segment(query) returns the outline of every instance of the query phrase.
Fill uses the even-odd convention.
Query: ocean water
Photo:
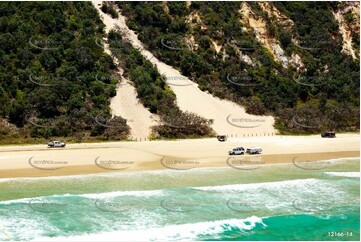
[[[0,179],[0,241],[19,240],[28,241],[129,241],[164,240],[168,241],[185,240],[341,240],[360,241],[360,158],[350,158],[329,161],[321,166],[307,167],[291,164],[283,164],[259,166],[248,169],[220,168],[209,169],[173,170],[120,173],[112,173],[89,175],[40,178],[18,178]]]

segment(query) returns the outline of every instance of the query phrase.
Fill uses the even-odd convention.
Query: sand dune
[[[119,83],[116,90],[116,96],[111,99],[110,107],[113,115],[120,116],[127,119],[127,125],[129,125],[131,129],[130,139],[143,140],[148,138],[151,132],[150,126],[157,125],[157,121],[160,118],[153,114],[141,104],[137,98],[136,88],[132,85],[130,81],[123,78],[122,82]],[[95,1],[93,3],[100,15],[103,19],[104,24],[106,25],[105,29],[107,33],[114,28],[117,21],[113,19],[108,15],[104,14],[100,9],[101,2]],[[104,51],[111,56],[111,52],[106,43],[104,46]],[[115,56],[113,57],[115,64],[119,63]],[[122,76],[123,70],[119,69],[118,73]]]
[[[110,107],[114,115],[121,116],[127,119],[127,123],[131,129],[131,139],[142,140],[148,138],[151,132],[150,127],[159,123],[156,121],[160,119],[157,116],[149,112],[139,101],[136,97],[137,95],[136,91],[133,85],[128,81],[127,81],[117,88],[117,93],[115,97],[111,99]]]
[[[104,22],[107,26],[107,30],[117,25],[123,30],[134,47],[140,49],[144,57],[151,61],[155,65],[160,73],[166,76],[166,81],[177,96],[177,103],[181,110],[191,112],[199,115],[205,118],[214,120],[212,127],[217,133],[222,134],[234,135],[255,134],[260,135],[276,133],[277,132],[273,126],[274,122],[274,118],[271,116],[258,116],[246,114],[245,109],[239,105],[230,101],[222,100],[200,90],[197,84],[193,82],[186,77],[181,75],[179,71],[157,59],[152,53],[144,48],[134,31],[130,30],[126,24],[125,17],[120,14],[117,20],[113,19],[108,16],[104,16]],[[92,2],[96,5],[99,2]]]

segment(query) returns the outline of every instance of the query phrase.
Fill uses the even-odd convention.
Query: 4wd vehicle
[[[217,137],[218,141],[223,142],[227,140],[227,139],[226,135],[218,135]]]
[[[248,149],[247,147],[246,153],[251,154],[260,154],[262,151],[262,149],[258,147],[249,147]]]
[[[321,134],[322,139],[323,138],[335,138],[336,136],[337,135],[333,132],[327,131]]]
[[[67,146],[66,145],[65,143],[58,141],[53,141],[48,143],[48,148],[63,147]]]
[[[244,155],[245,153],[245,149],[242,147],[236,147],[229,151],[228,152],[229,155]]]

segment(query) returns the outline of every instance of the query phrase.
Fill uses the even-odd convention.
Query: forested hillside
[[[115,95],[115,86],[103,84],[106,82],[115,84],[118,80],[111,77],[115,67],[110,56],[103,53],[104,49],[98,45],[96,40],[103,38],[103,24],[99,18],[96,11],[90,2],[0,2],[0,9],[0,135],[2,140],[15,138],[60,137],[71,136],[78,140],[95,138],[100,139],[124,139],[130,130],[120,116],[110,121],[109,98]],[[113,122],[122,123],[124,128],[115,130],[104,126]]]
[[[176,96],[164,81],[154,65],[149,61],[144,58],[141,53],[130,44],[126,38],[124,38],[125,34],[120,30],[113,30],[108,34],[108,39],[112,53],[116,57],[120,60],[119,66],[125,71],[124,75],[131,80],[132,80],[136,88],[139,99],[150,112],[159,115],[161,119],[158,125],[152,126],[152,138],[187,138],[207,136],[213,135],[213,131],[210,127],[212,121],[190,112],[182,112],[176,103]]]
[[[214,131],[208,125],[212,122],[194,114],[181,112],[175,103],[175,96],[162,80],[160,75],[152,64],[144,59],[141,54],[123,39],[120,33],[113,31],[109,36],[105,35],[103,22],[90,2],[30,2],[28,3],[0,3],[0,43],[1,47],[0,86],[0,137],[4,143],[38,141],[43,143],[43,138],[53,138],[57,137],[71,141],[80,141],[96,139],[116,140],[127,139],[130,131],[125,119],[118,117],[110,118],[109,99],[115,95],[117,83],[121,82],[121,77],[114,74],[118,68],[113,61],[112,57],[104,53],[103,38],[108,37],[111,43],[112,54],[120,60],[119,67],[124,69],[126,75],[134,81],[140,101],[153,113],[159,114],[162,120],[159,125],[153,127],[153,137],[178,138],[208,136]],[[114,9],[103,3],[102,10],[114,17],[118,16]],[[119,48],[113,44],[120,44],[123,48]]]
[[[231,100],[246,106],[248,112],[254,114],[272,114],[276,116],[276,126],[282,133],[315,133],[327,129],[338,131],[354,131],[359,129],[359,69],[359,16],[347,8],[359,8],[359,3],[315,2],[241,2],[117,2],[123,14],[127,16],[129,26],[138,33],[140,39],[159,59],[177,68],[185,75],[197,83],[202,90],[206,90],[218,97]],[[345,21],[346,29],[350,29],[352,46],[346,46],[357,55],[350,55],[344,47],[345,41],[339,30],[343,27],[337,23],[336,15],[339,11]]]
[[[128,26],[136,32],[146,48],[160,60],[172,66],[198,84],[200,89],[222,99],[227,99],[245,106],[248,113],[259,115],[274,115],[276,120],[275,127],[282,133],[317,133],[327,129],[340,132],[359,131],[360,71],[360,59],[359,2],[143,2],[114,2],[110,4],[103,4],[101,9],[116,19],[119,15],[113,5],[117,6],[126,17]],[[114,73],[121,68],[137,90],[138,98],[143,105],[162,119],[160,125],[153,127],[153,137],[178,138],[195,137],[212,135],[211,121],[194,114],[181,111],[177,105],[176,97],[154,65],[143,57],[140,51],[132,47],[122,35],[121,29],[111,31],[108,37],[105,33],[104,25],[93,5],[89,2],[0,2],[0,143],[27,142],[38,142],[57,137],[70,140],[122,140],[127,138],[130,131],[125,119],[112,116],[109,108],[110,98],[116,95],[116,85],[122,78]],[[113,54],[120,62],[118,67],[110,56],[105,54],[103,45],[105,36],[108,40]]]

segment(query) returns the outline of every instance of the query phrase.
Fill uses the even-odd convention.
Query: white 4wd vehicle
[[[48,143],[48,148],[61,147],[65,147],[66,145],[65,143],[58,141],[53,141]]]
[[[262,149],[257,147],[249,147],[248,149],[247,147],[246,153],[251,154],[260,154],[262,151]]]
[[[229,155],[244,155],[245,153],[245,149],[242,147],[237,147],[235,148],[231,149],[233,150],[228,151]]]

